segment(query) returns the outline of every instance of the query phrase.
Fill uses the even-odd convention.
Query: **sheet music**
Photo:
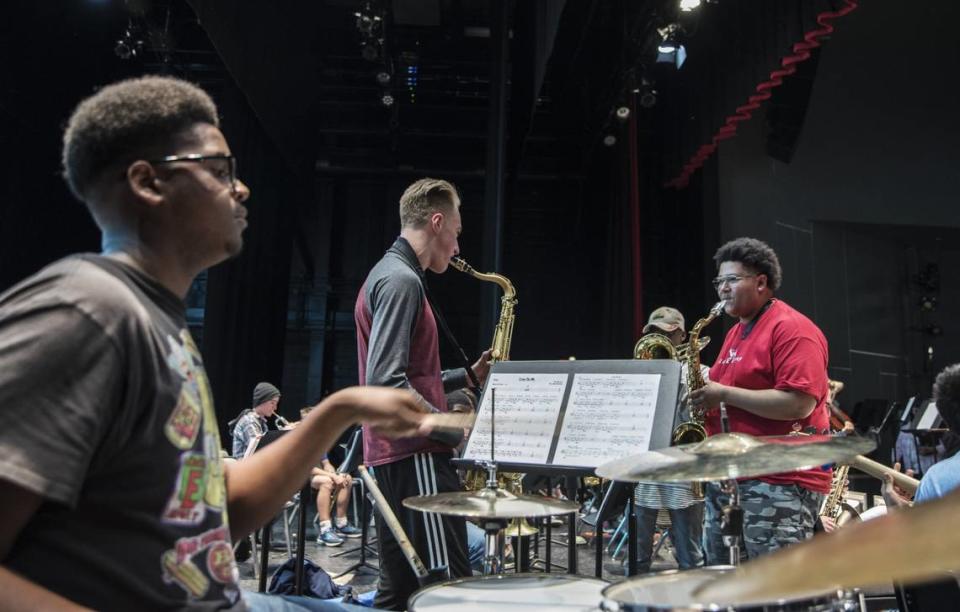
[[[648,450],[659,390],[660,374],[600,374],[576,373],[574,379],[553,463],[559,465],[595,467],[607,461]]]
[[[491,390],[496,388],[495,416],[495,454],[498,461],[547,464],[548,457],[568,378],[568,373],[548,374],[544,373],[530,374],[492,373],[472,433],[463,458],[478,460],[490,459],[490,408]]]
[[[918,430],[930,429],[933,428],[939,416],[939,413],[935,402],[930,402],[927,406],[917,425]]]

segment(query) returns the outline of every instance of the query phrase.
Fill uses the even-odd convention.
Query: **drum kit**
[[[669,571],[629,578],[614,585],[598,579],[556,574],[503,574],[498,535],[508,519],[576,512],[577,504],[534,495],[515,495],[497,487],[495,462],[484,462],[488,477],[486,489],[408,498],[402,504],[415,510],[477,519],[487,533],[484,575],[427,585],[409,599],[410,611],[440,610],[604,610],[609,611],[690,610],[865,610],[858,588],[881,584],[923,581],[960,568],[960,530],[943,528],[953,524],[960,509],[960,491],[946,498],[813,538],[737,567],[742,510],[738,507],[736,480],[846,462],[873,449],[873,443],[863,438],[808,435],[757,437],[736,433],[721,433],[697,443],[646,452],[606,463],[596,469],[597,476],[620,481],[723,482],[732,491],[730,507],[725,509],[724,540],[731,552],[731,565]]]

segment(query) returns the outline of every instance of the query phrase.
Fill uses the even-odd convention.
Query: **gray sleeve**
[[[0,430],[0,477],[51,500],[73,506],[77,500],[92,459],[115,416],[113,412],[123,381],[123,360],[117,347],[99,325],[73,306],[54,304],[20,311],[8,309],[0,319],[0,412],[4,425]]]
[[[369,290],[368,301],[372,315],[371,331],[368,346],[366,375],[365,384],[407,389],[417,394],[423,403],[432,409],[437,410],[413,389],[407,376],[412,335],[424,298],[419,282],[410,276],[395,273],[378,280]]]
[[[455,368],[457,369],[445,370],[442,373],[442,377],[444,392],[447,393],[466,387],[470,384],[469,378],[465,368]]]

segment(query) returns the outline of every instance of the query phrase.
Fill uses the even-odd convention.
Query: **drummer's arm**
[[[816,398],[801,391],[773,389],[757,390],[745,389],[713,382],[706,382],[705,386],[691,393],[690,398],[693,405],[705,404],[709,408],[718,406],[721,402],[769,419],[790,421],[805,418],[812,413],[817,403]]]
[[[348,426],[360,422],[380,434],[395,437],[423,436],[431,433],[422,408],[412,395],[404,391],[372,387],[354,387],[341,390],[327,397],[309,413],[300,426],[246,459],[225,466],[225,473],[231,534],[235,541],[264,524],[278,512],[282,506],[307,481],[312,469]]]

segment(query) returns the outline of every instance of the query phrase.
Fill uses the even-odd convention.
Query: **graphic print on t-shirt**
[[[187,535],[176,540],[175,549],[166,551],[161,558],[164,582],[178,584],[192,598],[201,598],[209,591],[211,579],[221,584],[236,585],[238,573],[230,544],[223,467],[220,451],[221,446],[209,386],[198,350],[187,330],[181,330],[178,338],[166,337],[170,350],[166,362],[182,381],[177,403],[173,409],[164,429],[165,436],[173,446],[182,450],[179,469],[161,519],[165,524],[184,526],[200,525],[209,518],[208,512],[219,512],[220,525],[196,535]]]
[[[722,365],[728,365],[740,362],[743,358],[738,355],[737,348],[728,348],[728,355],[718,362]]]

